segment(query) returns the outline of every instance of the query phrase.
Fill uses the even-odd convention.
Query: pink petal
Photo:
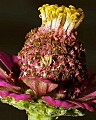
[[[92,112],[94,111],[94,108],[90,105],[86,103],[82,103],[86,109]]]
[[[15,92],[19,92],[20,89],[22,89],[18,86],[13,85],[1,79],[0,80],[0,89],[2,90],[6,90]]]
[[[53,90],[58,87],[58,84],[53,83],[49,80],[48,80],[41,78],[22,78],[23,82],[33,90],[39,95],[41,96],[52,91]]]
[[[64,101],[53,99],[52,97],[48,96],[42,96],[42,99],[49,104],[53,106],[59,106],[57,107],[61,106],[60,107],[70,108],[74,106],[74,104],[67,101],[66,100]]]
[[[9,91],[3,90],[4,91],[0,91],[0,96],[3,97],[3,98],[8,96],[9,95]]]
[[[83,104],[79,102],[75,101],[73,101],[69,100],[71,101],[67,100],[71,103],[73,103],[73,104],[82,108],[85,108]]]
[[[20,94],[12,93],[7,96],[12,97],[16,100],[23,100],[30,99],[32,96],[29,94]]]
[[[3,91],[5,90],[1,91],[0,92],[0,96],[3,98],[8,97],[12,97],[16,100],[23,100],[30,99],[32,96],[29,94],[21,94],[11,93],[8,91]]]
[[[80,107],[84,109],[86,109],[90,111],[94,111],[93,107],[89,104],[87,103],[83,103],[76,101],[67,100],[63,101],[54,99],[52,97],[48,96],[42,96],[42,99],[49,104],[53,106],[63,107],[68,108],[76,108]]]
[[[16,56],[12,55],[14,56],[12,56],[4,52],[0,51],[0,60],[6,67],[9,71],[11,71],[13,64],[13,63],[17,63],[18,60]]]
[[[95,99],[96,97],[96,91],[92,92],[86,95],[83,96],[85,97],[79,98],[76,100],[84,101],[88,101],[92,99]]]
[[[7,87],[11,87],[12,85],[2,80],[0,80],[0,86]]]
[[[94,111],[93,107],[89,104],[87,103],[83,103],[79,101],[68,101],[72,103],[73,103],[73,104],[78,106],[79,107],[84,108],[82,109],[86,109],[92,112],[93,111]]]

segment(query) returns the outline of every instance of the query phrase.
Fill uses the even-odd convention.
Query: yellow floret
[[[81,8],[77,9],[73,6],[71,5],[68,7],[63,6],[63,5],[59,7],[58,6],[57,4],[53,5],[46,4],[44,5],[43,6],[38,8],[39,11],[40,9],[41,14],[39,16],[42,20],[42,24],[45,25],[49,30],[49,28],[53,29],[57,29],[61,27],[63,27],[64,30],[68,32],[66,33],[70,33],[72,30],[77,28],[82,21],[84,17],[84,13],[82,9]]]

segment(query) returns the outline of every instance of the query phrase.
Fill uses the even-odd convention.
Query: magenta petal
[[[85,108],[83,104],[79,102],[75,101],[70,101],[72,100],[69,101],[68,99],[69,102],[73,104],[82,108]]]
[[[8,96],[9,95],[9,91],[3,90],[4,91],[0,91],[0,96],[3,98]]]
[[[0,89],[2,90],[6,90],[14,92],[19,92],[20,89],[22,89],[18,86],[13,85],[5,81],[0,79]]]
[[[12,54],[11,59],[12,63],[18,63],[18,59],[17,56],[13,55]]]
[[[82,101],[87,101],[93,99],[95,99],[96,97],[96,91],[93,92],[88,94],[81,98],[76,99]]]
[[[92,112],[94,111],[94,108],[90,105],[86,103],[82,103],[86,109]]]
[[[36,94],[40,95],[41,96],[52,91],[53,90],[58,87],[58,84],[53,83],[49,80],[48,80],[41,78],[22,78],[23,82],[33,90],[37,93]]]
[[[42,96],[42,99],[49,104],[53,106],[63,107],[68,108],[76,108],[80,107],[84,109],[86,109],[90,111],[94,111],[93,107],[86,103],[82,103],[75,101],[67,100],[63,101],[54,99],[52,97],[48,96]]]
[[[61,107],[72,108],[73,108],[74,104],[71,103],[67,101],[62,101]]]
[[[0,80],[0,86],[7,87],[11,87],[12,85],[2,80]]]
[[[11,71],[13,64],[13,63],[17,63],[18,60],[16,56],[12,56],[4,52],[0,51],[0,60],[6,67],[9,71]]]
[[[30,99],[32,96],[29,94],[20,94],[13,93],[9,94],[9,97],[12,97],[16,100],[23,100]]]
[[[70,108],[74,106],[74,104],[67,101],[63,101],[54,99],[52,97],[48,96],[42,96],[42,99],[49,104],[53,106],[59,106],[57,107],[61,106],[60,107]]]
[[[94,111],[93,107],[89,104],[87,103],[82,103],[79,101],[68,101],[72,103],[73,103],[73,104],[78,106],[79,107],[84,108],[82,109],[86,109],[90,111]]]
[[[30,99],[32,96],[29,94],[21,94],[11,93],[8,91],[3,91],[5,90],[1,91],[0,90],[0,95],[2,98],[7,97],[12,97],[16,100],[23,100]]]

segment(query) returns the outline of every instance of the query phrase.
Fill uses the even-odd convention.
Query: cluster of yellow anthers
[[[84,17],[84,13],[82,9],[80,8],[76,9],[75,7],[71,5],[68,7],[63,6],[63,5],[59,7],[58,6],[57,4],[53,5],[46,4],[41,7],[39,7],[38,11],[39,9],[41,13],[39,17],[42,18],[42,24],[46,26],[48,28],[54,29],[58,29],[59,27],[63,27],[65,31],[67,31],[69,33],[74,29],[76,29],[82,21],[82,20]]]

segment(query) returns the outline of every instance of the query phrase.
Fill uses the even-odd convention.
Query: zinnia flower
[[[26,39],[24,46],[17,56],[8,54],[4,52],[0,51],[0,60],[6,68],[6,72],[1,66],[0,69],[0,100],[3,102],[18,108],[18,109],[25,110],[28,115],[28,120],[51,120],[52,118],[56,118],[60,116],[81,116],[85,114],[81,112],[81,108],[91,111],[95,111],[96,96],[96,92],[95,88],[96,88],[95,74],[89,76],[86,65],[85,50],[82,42],[78,37],[76,29],[82,21],[84,17],[84,11],[80,8],[76,9],[74,6],[70,5],[69,7],[54,5],[46,4],[39,8],[41,13],[40,17],[42,20],[42,24],[40,28],[36,28],[27,34]]]

